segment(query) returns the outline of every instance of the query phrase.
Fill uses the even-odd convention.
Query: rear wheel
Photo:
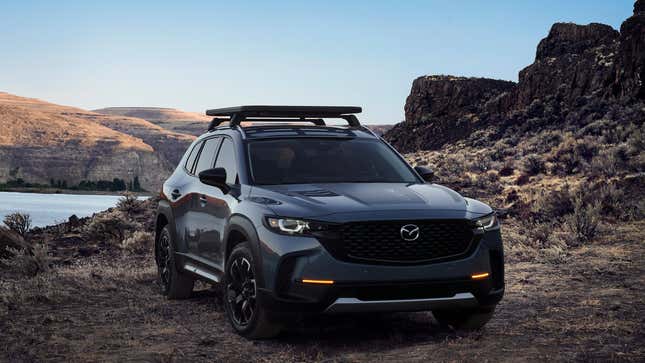
[[[475,331],[481,329],[492,317],[494,313],[494,308],[490,309],[481,309],[459,310],[441,310],[433,311],[433,315],[440,325],[445,326],[450,326],[456,330],[471,331]]]
[[[270,338],[279,334],[281,327],[277,323],[270,320],[268,312],[257,300],[256,266],[248,243],[244,242],[234,248],[226,263],[226,271],[222,285],[225,309],[232,327],[242,336],[254,339]]]
[[[156,245],[156,262],[158,269],[158,280],[161,291],[161,293],[171,299],[182,299],[190,297],[194,284],[194,279],[178,270],[175,258],[175,251],[169,227],[167,225],[160,231]]]

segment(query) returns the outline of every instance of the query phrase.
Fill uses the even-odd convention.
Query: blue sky
[[[207,108],[249,104],[331,104],[364,106],[364,123],[393,123],[403,120],[403,106],[413,78],[427,74],[445,74],[488,77],[516,81],[518,71],[533,61],[537,44],[555,22],[601,22],[618,28],[623,20],[632,14],[633,0],[447,1],[173,1],[53,1],[1,0],[0,5],[0,90],[16,94],[89,109],[112,106],[162,106],[200,112]]]

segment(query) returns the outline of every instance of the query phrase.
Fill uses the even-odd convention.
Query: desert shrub
[[[127,192],[123,194],[123,196],[117,201],[116,208],[120,211],[130,216],[139,213],[143,211],[143,201],[139,200],[135,194]]]
[[[529,175],[536,175],[545,172],[545,164],[543,159],[539,155],[535,154],[528,154],[523,160],[522,166],[525,173]]]
[[[510,176],[514,174],[514,167],[512,163],[510,162],[508,162],[504,164],[499,171],[499,175],[502,176]]]
[[[83,233],[87,239],[110,243],[117,244],[124,240],[127,233],[135,230],[137,226],[136,223],[132,222],[128,216],[117,210],[114,210],[106,213],[95,215],[92,219],[83,229]]]
[[[475,155],[468,163],[467,161],[466,165],[468,170],[474,172],[484,172],[490,169],[492,162],[491,158],[489,156],[482,154]]]
[[[592,122],[583,127],[578,130],[577,135],[581,137],[588,136],[596,136],[596,137],[605,135],[609,132],[615,129],[616,125],[613,121],[603,118]],[[615,140],[614,139],[607,141],[611,142]]]
[[[597,143],[599,142],[591,137],[586,137],[581,140],[577,140],[567,134],[567,136],[557,148],[556,147],[549,158],[554,164],[554,172],[558,174],[570,174],[579,172],[594,156],[596,153],[598,148]]]
[[[50,267],[51,259],[48,254],[48,249],[46,244],[39,244],[27,241],[20,235],[16,232],[7,228],[0,227],[0,267],[19,273],[32,276],[38,273],[49,271]]]
[[[567,185],[566,185],[561,189],[548,192],[541,195],[535,199],[531,206],[531,211],[537,220],[549,220],[560,219],[564,216],[574,212],[574,206],[571,193]]]
[[[492,170],[487,172],[477,175],[473,180],[472,184],[479,189],[486,191],[490,193],[496,194],[501,192],[503,188],[499,180],[499,174],[495,171]]]
[[[519,145],[522,145],[521,152],[526,154],[531,153],[542,154],[547,152],[561,143],[563,139],[562,132],[560,131],[547,130],[539,133],[534,136],[528,138],[523,142]],[[515,150],[516,153],[519,150]]]
[[[601,205],[597,202],[591,203],[585,202],[584,197],[578,193],[574,198],[574,209],[573,213],[565,217],[564,227],[568,234],[568,238],[567,243],[570,245],[577,245],[586,243],[592,240],[597,234],[599,229],[601,214]]]
[[[549,246],[551,237],[553,233],[554,228],[554,224],[552,222],[538,223],[533,223],[529,224],[527,230],[533,246],[537,248],[543,248]]]
[[[639,127],[635,126],[635,130],[629,134],[628,138],[626,143],[629,149],[630,153],[635,154],[642,153],[645,148],[645,139],[643,135],[643,126]]]
[[[0,226],[0,258],[7,258],[12,256],[12,253],[7,250],[9,249],[19,249],[23,247],[26,243],[23,237],[14,231],[4,227]]]
[[[566,243],[553,231],[557,226],[554,224],[530,224],[531,230],[536,227],[536,234],[526,234],[526,222],[522,223],[520,228],[510,221],[505,230],[505,254],[509,261],[519,261],[542,262],[556,264],[567,262],[568,250]]]
[[[136,231],[130,235],[130,236],[123,240],[121,247],[125,250],[131,253],[138,254],[144,254],[151,251],[153,245],[154,237],[152,233],[143,231]]]
[[[8,215],[4,217],[3,223],[10,229],[15,232],[24,237],[31,227],[31,217],[27,214],[17,212]]]
[[[622,217],[625,211],[624,206],[626,203],[625,199],[626,199],[624,191],[618,188],[613,184],[603,184],[599,189],[597,193],[597,199],[601,205],[601,211],[603,215],[610,215],[614,216],[618,218]]]
[[[29,276],[33,276],[39,273],[48,272],[50,269],[51,259],[48,253],[48,245],[44,244],[26,244],[19,248],[7,247],[6,251],[11,255],[0,259],[0,264],[12,271]]]
[[[517,177],[515,183],[520,186],[523,185],[527,184],[530,180],[530,176],[524,173]]]
[[[490,149],[490,156],[492,160],[497,161],[501,161],[505,159],[509,155],[513,154],[513,145],[509,144],[507,139],[501,139],[496,142]]]
[[[463,154],[452,154],[445,157],[442,161],[441,167],[441,171],[442,175],[449,177],[456,178],[461,178],[465,173],[467,168],[466,165],[466,160]]]
[[[594,176],[614,176],[617,174],[619,166],[621,162],[615,158],[615,153],[611,150],[602,150],[598,155],[594,156],[591,162],[591,174]]]

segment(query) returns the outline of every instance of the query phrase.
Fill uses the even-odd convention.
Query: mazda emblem
[[[418,226],[413,224],[408,224],[401,227],[400,232],[401,238],[406,241],[413,241],[418,239],[420,234],[420,230]]]

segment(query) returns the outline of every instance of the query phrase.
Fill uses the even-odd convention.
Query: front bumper
[[[278,235],[260,226],[258,230],[263,272],[263,280],[258,288],[258,300],[268,309],[276,312],[333,313],[383,311],[418,311],[438,309],[483,308],[494,307],[504,296],[503,254],[501,237],[499,229],[486,232],[472,253],[467,257],[459,260],[419,265],[377,265],[346,262],[335,259],[315,238]],[[302,279],[332,280],[334,284],[319,284],[303,283]],[[485,272],[490,274],[486,279],[474,280],[470,276]]]

